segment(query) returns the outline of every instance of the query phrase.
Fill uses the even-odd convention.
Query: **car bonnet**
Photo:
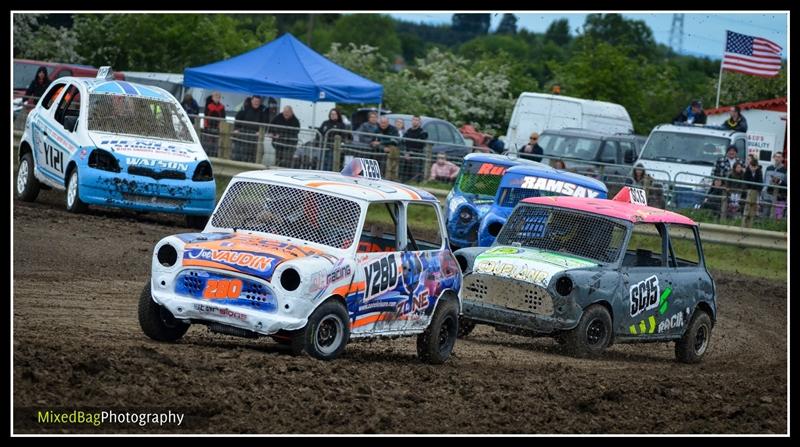
[[[550,281],[556,274],[570,269],[592,267],[597,266],[597,263],[581,258],[564,254],[530,248],[503,246],[496,246],[484,252],[477,256],[474,263],[473,272],[477,273],[509,278],[547,287]]]

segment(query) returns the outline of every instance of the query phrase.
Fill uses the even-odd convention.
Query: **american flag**
[[[772,77],[777,75],[781,67],[780,46],[766,39],[741,34],[726,30],[727,34],[725,51],[722,63],[722,68],[731,71],[765,77]]]

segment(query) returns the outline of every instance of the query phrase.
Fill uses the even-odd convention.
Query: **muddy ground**
[[[563,355],[553,340],[507,335],[481,325],[469,338],[457,342],[453,357],[443,366],[429,366],[416,360],[414,338],[352,343],[338,361],[326,362],[286,354],[271,339],[247,340],[212,334],[204,327],[192,327],[182,341],[172,345],[146,339],[139,328],[136,313],[138,296],[148,276],[151,248],[161,237],[185,230],[179,217],[93,210],[87,215],[71,215],[63,209],[63,193],[45,191],[34,204],[14,202],[13,385],[16,432],[96,432],[341,433],[781,433],[787,432],[787,284],[740,276],[716,274],[720,315],[705,362],[696,366],[676,363],[672,344],[614,345],[601,360],[578,360]],[[114,425],[68,427],[34,423],[37,411],[108,409],[119,412],[180,411],[188,416],[181,427]]]

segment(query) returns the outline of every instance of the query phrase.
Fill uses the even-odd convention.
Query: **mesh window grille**
[[[175,104],[150,98],[103,94],[91,94],[89,103],[88,130],[134,136],[155,138],[185,142],[194,142],[189,128],[191,124]]]
[[[462,167],[460,175],[457,180],[459,190],[464,193],[495,197],[503,175],[507,167],[484,162],[465,162]]]
[[[298,239],[342,249],[347,248],[352,245],[360,218],[361,208],[357,202],[312,191],[272,184],[241,181],[232,185],[212,218],[212,225],[221,228],[232,228],[269,233]]]
[[[578,212],[537,205],[522,204],[516,208],[502,229],[497,239],[497,244],[528,247],[574,255],[606,263],[617,261],[626,233],[626,227],[607,218]]]

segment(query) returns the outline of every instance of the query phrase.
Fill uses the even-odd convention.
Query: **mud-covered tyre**
[[[74,168],[70,173],[67,179],[66,190],[66,210],[73,213],[82,213],[86,211],[88,207],[85,203],[81,201],[79,191],[79,184],[78,169]]]
[[[476,325],[474,321],[467,318],[460,317],[458,323],[458,338],[463,338],[468,336],[474,329]]]
[[[712,328],[711,318],[704,310],[697,310],[682,337],[675,343],[675,354],[678,361],[684,363],[697,363],[701,361],[709,346]]]
[[[442,364],[449,358],[458,336],[459,327],[458,302],[454,299],[446,299],[439,303],[428,327],[424,332],[417,337],[417,350],[418,356],[423,362],[433,364]]]
[[[346,308],[341,302],[334,300],[329,300],[318,307],[311,315],[303,332],[303,349],[312,357],[322,360],[331,360],[339,356],[345,348],[350,336],[349,323],[349,315]],[[291,343],[290,348],[297,349],[297,344]]]
[[[165,308],[156,303],[151,296],[150,282],[147,283],[142,291],[138,307],[138,316],[140,327],[145,334],[152,339],[159,341],[172,342],[180,339],[187,331],[190,325],[175,319],[173,315]]]
[[[186,226],[193,229],[197,229],[201,230],[204,229],[209,219],[209,216],[197,215],[185,215]]]
[[[596,304],[590,306],[585,309],[577,325],[574,329],[563,334],[564,346],[569,354],[578,357],[596,357],[602,354],[611,342],[613,329],[611,316],[606,308],[601,305]]]
[[[40,184],[34,173],[34,165],[33,158],[31,153],[25,153],[20,160],[20,163],[17,172],[15,192],[18,199],[28,202],[34,202],[39,193],[40,189]]]

